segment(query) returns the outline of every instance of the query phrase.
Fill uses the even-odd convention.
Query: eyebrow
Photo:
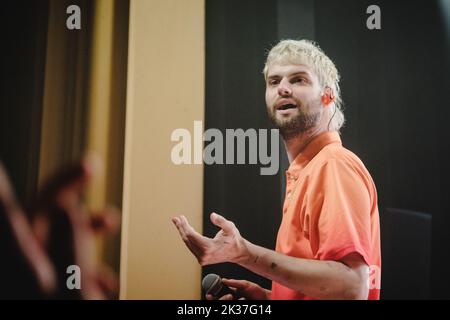
[[[309,78],[311,78],[311,74],[310,76],[309,72],[305,71],[299,71],[288,75],[288,77],[291,77],[299,75],[305,75]],[[268,76],[267,80],[268,79],[281,78],[281,76],[277,74],[275,74]]]

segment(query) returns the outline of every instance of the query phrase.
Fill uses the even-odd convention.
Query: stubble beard
[[[275,128],[279,129],[280,133],[285,141],[292,139],[298,136],[307,132],[313,128],[317,125],[320,119],[321,114],[320,109],[320,99],[317,101],[313,101],[307,105],[303,105],[297,104],[297,109],[298,111],[296,115],[281,118],[277,117],[277,113],[276,109],[272,106],[271,108],[267,108],[268,115],[270,120],[275,127]]]

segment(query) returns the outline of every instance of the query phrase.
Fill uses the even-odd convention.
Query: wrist
[[[248,260],[251,255],[250,253],[250,249],[251,243],[242,237],[241,236],[237,243],[238,249],[238,254],[234,261],[233,262],[240,265],[244,265]]]

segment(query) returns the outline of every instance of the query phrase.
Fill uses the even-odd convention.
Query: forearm
[[[318,299],[358,299],[365,298],[362,288],[361,279],[353,272],[351,268],[340,262],[334,261],[323,261],[291,257],[253,244],[244,240],[244,252],[237,262],[240,265],[258,274],[311,297]]]

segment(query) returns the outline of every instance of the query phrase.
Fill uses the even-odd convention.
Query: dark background
[[[307,0],[303,1],[285,0],[206,0],[206,128],[247,128],[265,129],[270,127],[265,111],[263,69],[266,52],[282,38],[314,39],[334,61],[342,77],[341,85],[347,122],[342,132],[343,144],[361,158],[372,175],[378,189],[383,255],[382,298],[450,298],[448,267],[450,260],[450,206],[447,198],[450,194],[448,158],[450,144],[448,138],[449,105],[447,96],[449,89],[450,17],[442,5],[450,0],[421,1]],[[39,160],[39,148],[48,10],[48,1],[5,1],[0,12],[3,47],[1,54],[0,158],[10,174],[20,199],[24,201],[35,192]],[[261,176],[258,165],[205,165],[204,208],[204,229],[206,234],[213,235],[218,231],[209,223],[209,213],[214,210],[234,221],[245,238],[257,244],[274,249],[277,230],[281,219],[281,207],[284,197],[284,172],[288,166],[285,154],[281,144],[280,156],[282,164],[278,176]],[[212,272],[228,277],[250,279],[269,288],[270,282],[232,264],[222,264],[203,268],[204,274]],[[366,9],[371,3],[381,7],[381,30],[368,30]]]
[[[3,45],[1,51],[0,141],[0,160],[8,171],[14,184],[19,198],[23,201],[33,194],[36,189],[39,160],[40,138],[45,62],[48,12],[48,1],[10,1],[2,4],[0,12],[0,25]]]
[[[93,30],[95,19],[100,19],[100,15],[96,12],[96,2],[91,0],[21,0],[17,1],[6,1],[2,4],[0,12],[0,30],[2,37],[0,87],[0,164],[5,167],[10,177],[20,203],[26,207],[36,195],[39,179],[46,179],[51,172],[50,168],[62,167],[80,159],[85,153],[88,141],[89,120],[89,98],[91,94],[92,56],[92,49],[95,39]],[[115,183],[108,183],[107,202],[119,208],[121,207],[122,194],[123,156],[125,116],[128,22],[128,0],[111,0],[114,11],[114,37],[112,53],[111,78],[112,93],[109,120],[111,130],[107,134],[109,143],[108,152],[107,179]],[[120,243],[120,232],[115,236],[105,240],[102,257],[115,271],[119,271]],[[65,25],[67,17],[66,8],[70,5],[77,5],[82,9],[81,16],[82,26],[81,30],[68,30]],[[45,124],[46,134],[53,136],[49,143],[40,140]],[[44,109],[48,114],[52,112],[51,121],[42,121]],[[41,153],[46,153],[47,163],[40,167]]]
[[[89,68],[90,36],[93,8],[91,0],[74,0],[70,3],[85,8],[82,17],[85,28],[76,32],[64,29],[64,36],[59,38],[63,52],[47,52],[50,12],[50,0],[20,0],[18,1],[5,1],[0,11],[0,23],[3,45],[1,51],[0,102],[0,160],[7,170],[13,183],[20,202],[26,203],[34,196],[37,189],[41,146],[42,119],[45,84],[46,60],[47,54],[51,54],[52,59],[67,61],[64,68],[60,70],[60,78],[66,99],[65,104],[61,105],[62,113],[66,115],[63,121],[64,132],[60,132],[62,144],[60,155],[64,164],[79,158],[85,145],[74,146],[75,127],[82,127],[79,140],[84,141],[85,128],[83,127],[85,120],[82,116],[79,124],[74,124],[76,120],[74,109],[78,97],[85,110],[87,90],[80,90],[77,86],[76,73]],[[79,149],[74,156],[67,156],[71,149]],[[88,82],[85,76],[82,83]]]
[[[306,38],[316,41],[335,63],[341,74],[341,85],[347,122],[342,131],[343,144],[361,158],[372,175],[378,190],[382,240],[382,298],[450,298],[449,281],[446,273],[450,260],[450,210],[447,198],[450,193],[448,161],[449,147],[447,123],[449,119],[449,104],[446,95],[449,89],[449,32],[446,28],[450,18],[441,5],[447,1],[352,1],[312,0],[302,1],[286,0],[258,1],[208,0],[206,6],[206,128],[268,128],[264,97],[265,86],[262,72],[267,51],[281,39],[292,38],[297,39]],[[234,221],[244,237],[257,244],[274,249],[284,195],[284,172],[288,166],[284,149],[280,144],[282,165],[277,176],[260,176],[258,165],[205,165],[204,208],[204,230],[210,237],[218,231],[209,221],[209,212],[216,211]],[[234,265],[222,264],[203,268],[203,274],[214,272],[225,277],[250,279],[270,288],[270,282]],[[375,4],[381,8],[381,30],[367,30],[367,6]]]

